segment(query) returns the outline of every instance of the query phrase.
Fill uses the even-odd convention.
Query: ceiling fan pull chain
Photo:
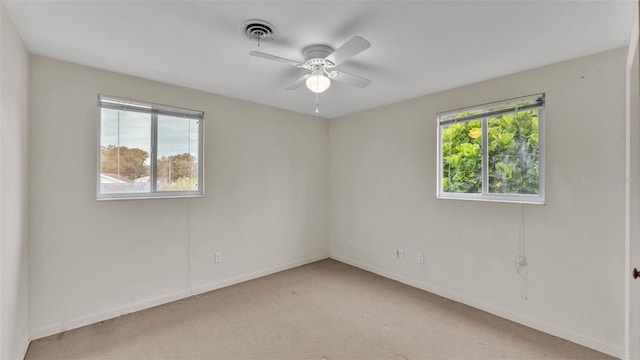
[[[316,93],[316,104],[315,113],[318,114],[319,112],[319,93]]]

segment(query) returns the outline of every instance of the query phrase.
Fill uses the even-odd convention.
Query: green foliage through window
[[[442,166],[443,178],[443,187],[445,192],[470,193],[478,193],[482,191],[482,133],[480,120],[471,121],[453,124],[443,129],[442,136],[442,146],[443,162]]]
[[[499,107],[491,104],[475,109],[439,115],[440,136],[439,140],[440,154],[439,170],[440,182],[439,197],[464,198],[468,195],[458,196],[454,194],[478,194],[477,198],[484,198],[488,200],[500,200],[517,201],[520,196],[526,202],[544,202],[541,184],[541,151],[540,142],[541,114],[544,104],[544,95],[537,95],[533,100],[528,99],[505,105],[501,103]]]
[[[528,111],[518,112],[489,119],[488,124],[489,140],[488,144],[489,176],[489,192],[494,193],[523,194],[539,194],[539,138],[538,129],[539,119],[537,109]]]

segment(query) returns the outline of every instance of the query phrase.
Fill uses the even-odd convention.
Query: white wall
[[[326,257],[328,252],[328,121],[310,116],[32,55],[31,61],[30,104],[32,129],[30,139],[31,238],[30,261],[30,327],[33,339],[128,312]],[[99,93],[205,111],[205,197],[201,199],[157,199],[151,200],[95,201],[97,132],[97,97]],[[215,251],[222,252],[222,263],[214,264]]]
[[[330,121],[330,253],[331,257],[431,291],[617,356],[623,352],[623,305],[624,203],[625,145],[625,71],[626,49],[618,49],[406,101]],[[531,94],[546,92],[546,206],[524,205],[436,199],[436,116],[439,112]],[[529,260],[525,277],[517,274],[514,261],[520,253]],[[405,260],[394,259],[395,248],[405,248]],[[418,265],[416,256],[418,251],[426,252],[426,264]]]
[[[23,358],[28,345],[28,245],[27,222],[27,163],[29,57],[28,52],[0,0],[0,285],[0,358],[5,359]]]
[[[624,48],[447,91],[337,119],[331,121],[36,56],[31,57],[30,106],[31,123],[29,168],[30,204],[30,331],[36,338],[317,259],[332,257],[446,296],[620,357],[623,337],[623,283],[621,278],[624,236],[624,172]],[[547,205],[540,206],[436,200],[436,112],[538,92],[547,93]],[[138,200],[99,202],[95,200],[97,93],[101,93],[205,111],[206,198],[199,199]],[[517,274],[513,260],[519,254],[526,255],[529,264],[526,277]],[[416,251],[426,251],[426,265],[417,264]],[[393,249],[405,248],[405,260],[395,260]],[[223,263],[212,264],[215,251],[223,251]]]
[[[628,209],[625,227],[628,232],[625,244],[626,257],[623,274],[625,281],[625,331],[625,359],[640,359],[640,288],[637,281],[631,277],[632,269],[639,266],[640,252],[640,224],[638,220],[640,216],[640,160],[640,119],[639,112],[640,88],[638,33],[638,3],[634,11],[635,16],[634,27],[630,41],[626,68],[628,76],[626,89],[628,98],[626,99],[628,115],[627,139],[629,147],[629,152],[626,157],[628,171],[625,184],[628,188],[626,189],[628,196]]]
[[[633,65],[633,70],[631,73],[631,94],[630,132],[631,140],[630,175],[627,180],[630,185],[630,240],[633,244],[630,248],[629,258],[630,264],[626,264],[624,273],[625,277],[630,283],[630,314],[629,318],[630,324],[630,358],[635,359],[640,358],[640,304],[636,301],[640,299],[640,288],[637,283],[639,281],[632,279],[630,270],[639,266],[640,252],[640,224],[638,220],[640,217],[640,189],[638,185],[640,184],[640,129],[639,106],[638,102],[640,95],[639,88],[638,51],[636,51],[635,59]]]

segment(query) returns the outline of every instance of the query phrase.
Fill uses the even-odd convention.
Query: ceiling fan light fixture
[[[321,93],[325,91],[329,88],[331,84],[331,80],[327,77],[322,74],[313,74],[306,79],[306,85],[308,89],[315,93]]]
[[[310,45],[303,49],[304,62],[301,62],[257,51],[251,51],[250,55],[291,65],[299,69],[311,70],[311,74],[306,74],[300,77],[293,83],[286,88],[286,90],[293,90],[297,89],[304,83],[309,90],[316,94],[316,113],[318,113],[318,94],[322,93],[330,87],[333,79],[334,80],[363,88],[370,84],[371,80],[355,75],[332,69],[336,66],[369,48],[371,45],[368,41],[359,36],[355,36],[335,50],[329,46],[320,44]]]

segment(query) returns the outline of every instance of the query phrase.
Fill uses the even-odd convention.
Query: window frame
[[[204,197],[204,112],[189,109],[157,104],[144,101],[132,100],[114,96],[98,94],[97,136],[96,195],[96,200],[116,200],[178,198],[195,198]],[[151,116],[149,167],[149,174],[150,188],[148,192],[101,193],[101,138],[102,112],[103,108],[143,113]],[[185,190],[157,191],[158,131],[158,117],[163,115],[194,120],[198,120],[198,173],[197,190]]]
[[[546,105],[545,98],[545,93],[536,94],[520,97],[453,110],[437,113],[437,199],[464,200],[545,205],[545,109]],[[538,158],[539,175],[538,180],[539,187],[538,194],[517,194],[489,193],[489,153],[488,120],[497,116],[533,109],[538,109],[538,143],[539,147]],[[478,193],[467,193],[445,192],[443,188],[443,156],[442,152],[443,146],[442,139],[443,131],[447,125],[463,122],[468,122],[480,119],[482,132],[482,191]],[[451,119],[458,113],[481,111],[478,115],[465,116],[459,119]],[[533,101],[533,104],[520,107],[516,105]],[[492,111],[487,111],[494,108],[507,107],[507,109]]]

